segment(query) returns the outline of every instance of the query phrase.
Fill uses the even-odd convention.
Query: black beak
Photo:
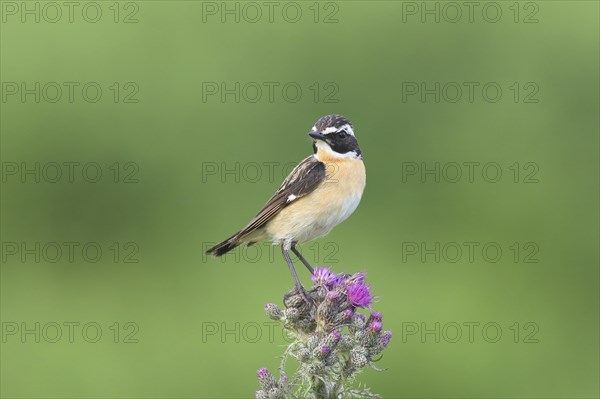
[[[325,135],[317,131],[312,131],[307,134],[312,138],[316,140],[320,140],[325,141]]]

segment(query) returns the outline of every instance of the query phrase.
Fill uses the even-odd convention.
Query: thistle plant
[[[279,380],[266,368],[258,370],[257,374],[261,389],[256,392],[256,399],[292,399],[309,398],[313,399],[348,398],[380,398],[364,386],[357,385],[356,378],[366,367],[381,371],[373,365],[389,343],[392,335],[391,331],[382,331],[382,313],[371,311],[373,298],[364,273],[358,272],[353,275],[333,273],[331,268],[315,268],[312,278],[313,286],[304,296],[296,287],[284,295],[284,309],[271,303],[265,305],[265,311],[268,317],[281,322],[292,340],[282,357]],[[286,373],[286,365],[289,358],[295,359],[299,366],[291,378]],[[369,315],[360,313],[361,309],[369,311]]]

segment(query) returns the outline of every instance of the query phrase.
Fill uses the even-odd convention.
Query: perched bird
[[[290,249],[313,274],[313,269],[297,249],[297,245],[328,234],[337,225],[349,217],[358,206],[366,183],[366,174],[361,152],[351,122],[341,115],[328,115],[319,119],[308,134],[313,140],[314,154],[301,161],[292,171],[279,188],[258,213],[243,229],[209,249],[206,253],[220,256],[242,244],[251,245],[262,240],[270,240],[275,244],[281,245],[282,252],[298,288],[304,292],[289,254]]]

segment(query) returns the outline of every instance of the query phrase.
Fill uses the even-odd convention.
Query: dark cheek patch
[[[339,140],[335,140],[329,143],[331,147],[334,151],[338,153],[343,154],[353,151],[359,153],[358,144],[355,139],[350,137],[343,139]]]

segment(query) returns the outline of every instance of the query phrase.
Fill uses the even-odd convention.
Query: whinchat
[[[366,183],[366,176],[362,153],[359,147],[352,124],[348,119],[340,115],[328,115],[319,119],[308,134],[312,138],[314,154],[301,161],[286,178],[280,187],[250,222],[241,230],[209,249],[206,253],[220,256],[242,244],[252,245],[261,240],[269,240],[281,246],[283,255],[288,265],[297,286],[304,293],[289,253],[290,249],[296,255],[312,274],[314,270],[297,249],[297,245],[328,234],[334,227],[349,217],[358,206]]]

